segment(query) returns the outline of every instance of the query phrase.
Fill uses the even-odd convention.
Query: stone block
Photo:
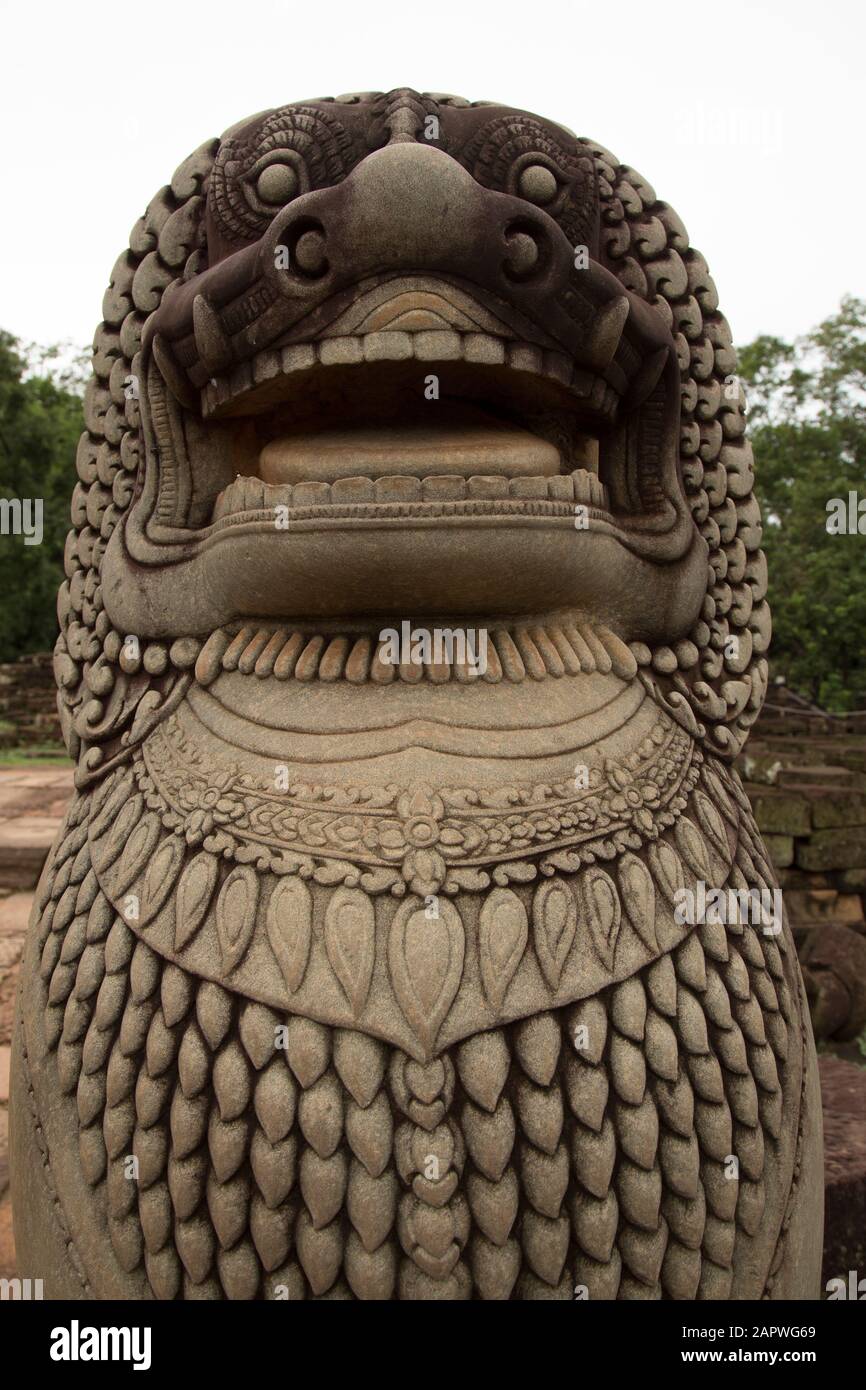
[[[845,830],[827,829],[816,831],[809,839],[798,843],[796,849],[796,861],[798,866],[805,869],[821,872],[837,869],[859,868],[866,864],[866,827]]]
[[[841,790],[832,794],[815,798],[812,803],[812,821],[815,829],[857,826],[866,826],[866,794]]]
[[[0,885],[19,891],[35,888],[47,854],[62,823],[58,817],[18,817],[0,824]]]
[[[798,888],[785,890],[784,900],[792,926],[808,923],[814,925],[832,922],[855,928],[864,926],[863,904],[857,894],[841,894],[833,889]]]
[[[777,868],[785,868],[793,865],[794,855],[794,839],[789,835],[765,833],[763,838],[772,863]]]
[[[794,789],[806,787],[825,788],[830,790],[840,787],[846,787],[854,781],[854,773],[849,769],[835,766],[809,765],[799,765],[795,767],[783,768],[778,780],[781,787]]]
[[[831,888],[835,886],[835,880],[837,876],[812,873],[796,867],[778,869],[777,874],[780,887],[786,891],[790,889],[801,889],[806,890]]]
[[[810,805],[806,796],[791,792],[779,792],[777,793],[764,793],[752,799],[752,807],[758,827],[765,835],[800,836],[809,835],[811,830]]]
[[[866,1272],[866,1126],[863,1118],[866,1113],[866,1070],[851,1062],[825,1055],[819,1058],[823,1113],[825,1157],[825,1217],[822,1283],[825,1293],[830,1280],[841,1279],[847,1282],[849,1270],[859,1271],[859,1278]]]

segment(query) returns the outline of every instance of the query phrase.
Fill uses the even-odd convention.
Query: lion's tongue
[[[378,477],[391,474],[420,477],[449,474],[468,477],[493,474],[507,477],[553,475],[560,471],[560,456],[555,446],[522,428],[469,408],[437,417],[437,403],[431,402],[423,416],[408,423],[400,421],[306,434],[286,435],[269,442],[260,453],[259,473],[264,482],[277,484],[310,481],[330,482],[352,476]]]

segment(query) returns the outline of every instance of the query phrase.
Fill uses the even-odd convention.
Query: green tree
[[[22,534],[0,534],[0,661],[11,660],[27,652],[52,649],[56,635],[56,594],[62,575],[64,542],[69,525],[69,509],[76,444],[82,428],[82,394],[84,375],[81,353],[71,353],[67,347],[45,350],[30,348],[0,329],[0,518],[5,517],[7,533],[11,524],[11,512],[2,506],[2,499],[42,499],[42,543],[26,545]]]
[[[832,711],[866,707],[866,534],[832,534],[827,531],[828,501],[855,493],[866,500],[866,301],[846,296],[836,314],[793,343],[762,335],[740,351],[740,373],[746,390],[758,488],[764,514],[764,540],[769,566],[769,598],[773,613],[774,635],[771,653],[773,674],[783,675],[790,686]]]

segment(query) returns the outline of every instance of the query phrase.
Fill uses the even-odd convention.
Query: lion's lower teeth
[[[422,478],[394,473],[375,479],[359,476],[337,478],[333,482],[305,481],[294,484],[269,484],[256,477],[240,477],[220,494],[214,507],[213,522],[248,511],[273,511],[277,506],[294,508],[366,504],[501,500],[552,501],[610,509],[607,489],[594,474],[583,468],[566,475],[509,478],[499,475],[474,475],[467,478],[453,474],[431,475]]]

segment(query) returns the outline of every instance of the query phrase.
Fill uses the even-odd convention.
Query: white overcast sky
[[[864,67],[865,6],[858,0],[689,0],[679,5],[654,0],[531,0],[320,0],[309,5],[292,0],[148,0],[140,4],[82,0],[0,0],[0,85],[3,203],[0,219],[0,326],[29,341],[90,343],[110,270],[143,206],[191,150],[244,116],[296,99],[402,86],[494,100],[539,112],[599,141],[640,172],[675,207],[710,266],[737,343],[764,332],[787,336],[803,332],[836,309],[843,292],[865,295]]]

